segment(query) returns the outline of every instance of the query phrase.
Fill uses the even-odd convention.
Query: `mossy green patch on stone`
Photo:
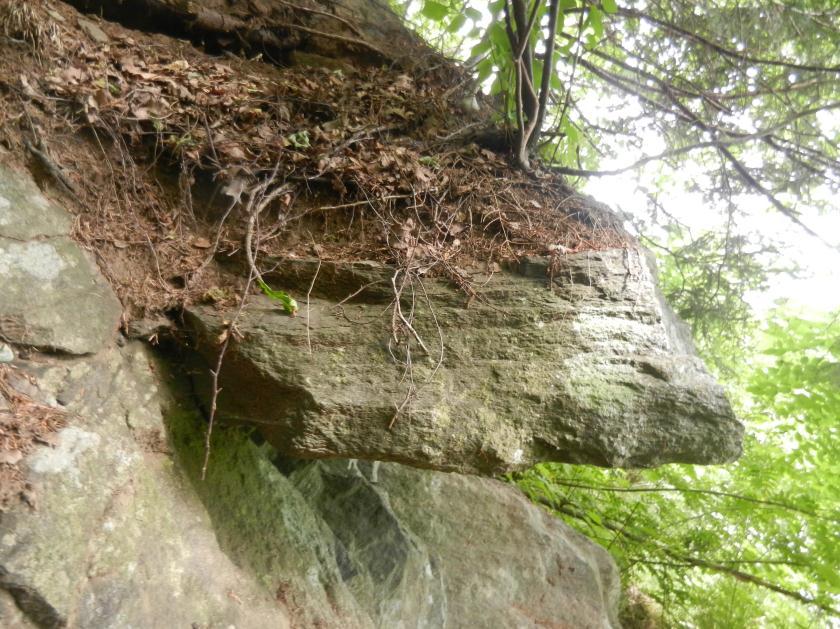
[[[204,423],[191,407],[169,409],[167,422],[178,460],[209,513],[220,545],[239,565],[245,568],[274,593],[281,596],[300,623],[307,627],[322,623],[348,622],[347,626],[365,626],[368,622],[342,583],[340,572],[334,558],[335,540],[331,531],[312,511],[308,504],[294,487],[271,462],[272,450],[268,444],[257,445],[249,438],[247,429],[217,426],[213,435],[206,479],[200,480],[204,454]]]

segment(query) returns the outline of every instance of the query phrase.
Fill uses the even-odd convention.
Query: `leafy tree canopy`
[[[773,3],[718,0],[662,2],[656,0],[594,3],[583,0],[497,0],[487,3],[464,0],[426,0],[400,3],[426,33],[437,33],[437,42],[454,55],[467,58],[480,85],[501,96],[499,115],[513,127],[517,126],[517,100],[528,99],[527,91],[541,92],[544,62],[550,61],[548,110],[537,149],[546,162],[570,174],[585,176],[613,173],[659,160],[678,168],[688,155],[707,168],[712,190],[751,190],[797,221],[794,205],[803,201],[825,208],[828,198],[813,193],[826,184],[835,193],[840,185],[840,166],[837,151],[840,129],[840,76],[840,11],[832,0]],[[607,157],[642,155],[608,171],[595,168]],[[516,76],[524,56],[534,84],[519,87]],[[649,150],[654,137],[663,150]],[[526,16],[517,24],[516,14]]]
[[[590,2],[586,0],[496,0],[488,3],[469,0],[392,0],[422,34],[474,69],[475,88],[489,93],[501,124],[509,129],[514,144],[529,122],[528,101],[545,99],[546,111],[536,113],[541,132],[525,139],[529,159],[518,159],[529,168],[536,155],[547,165],[582,181],[633,171],[648,202],[647,220],[638,211],[635,220],[667,226],[671,231],[666,250],[677,258],[694,257],[700,248],[720,258],[721,264],[699,265],[693,272],[699,285],[714,287],[701,302],[683,286],[681,309],[694,305],[725,319],[744,319],[743,290],[759,288],[774,272],[794,266],[788,261],[780,261],[776,243],[747,223],[747,214],[771,210],[791,220],[791,229],[840,250],[836,237],[809,226],[814,214],[833,209],[840,189],[840,10],[832,0],[785,2],[747,2],[740,0]],[[662,193],[677,186],[703,197],[707,212],[720,214],[719,227],[712,234],[692,233],[678,209],[660,203]],[[754,259],[750,282],[720,281],[743,272],[747,253]],[[681,248],[700,238],[702,242],[686,252]],[[547,61],[553,72],[542,74]]]

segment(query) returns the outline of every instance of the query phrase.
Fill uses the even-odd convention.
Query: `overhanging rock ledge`
[[[743,431],[722,391],[697,356],[687,331],[661,298],[652,265],[643,251],[631,248],[570,254],[554,260],[532,257],[488,279],[481,296],[466,307],[463,293],[441,280],[426,280],[415,290],[416,330],[429,353],[413,346],[411,374],[404,373],[402,349],[389,342],[392,267],[367,262],[322,264],[307,313],[291,318],[261,297],[251,304],[236,324],[241,337],[230,345],[220,377],[219,412],[228,419],[255,424],[274,446],[288,455],[306,458],[342,457],[394,461],[424,468],[482,474],[496,474],[525,468],[543,460],[617,467],[646,467],[672,462],[707,464],[728,462],[740,456]],[[226,314],[204,305],[187,308],[185,319],[208,366],[215,363]],[[305,293],[318,265],[316,260],[283,260],[271,279],[274,284]],[[395,413],[408,393],[410,377],[416,388],[400,414]],[[337,307],[344,298],[367,285],[355,298]]]

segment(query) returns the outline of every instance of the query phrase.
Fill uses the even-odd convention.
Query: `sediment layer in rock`
[[[493,474],[524,468],[543,460],[625,467],[652,466],[670,462],[720,463],[732,460],[740,454],[742,431],[723,393],[695,353],[690,337],[661,298],[645,255],[634,249],[618,249],[567,255],[550,271],[547,259],[529,258],[513,270],[495,274],[467,308],[463,294],[443,281],[429,280],[402,295],[404,312],[415,306],[413,333],[396,342],[392,334],[392,268],[367,263],[323,265],[308,309],[291,318],[266,299],[256,298],[236,324],[238,335],[229,347],[221,374],[220,412],[227,418],[255,425],[282,453],[303,458],[345,457],[392,461],[441,470]],[[219,338],[229,314],[202,305],[188,308],[186,319],[209,366],[215,364]],[[285,260],[272,281],[283,287],[307,286],[314,274],[316,262]],[[340,300],[368,284],[369,288],[338,308]],[[406,341],[411,343],[411,368],[406,370]]]

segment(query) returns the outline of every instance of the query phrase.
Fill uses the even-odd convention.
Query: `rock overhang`
[[[481,474],[497,474],[525,468],[543,460],[617,467],[647,467],[673,462],[707,464],[728,462],[740,455],[743,431],[722,390],[697,356],[686,331],[661,297],[650,260],[642,250],[628,248],[524,259],[487,278],[473,278],[483,288],[479,298],[471,300],[443,279],[424,279],[415,292],[410,370],[406,368],[405,346],[396,345],[387,314],[394,268],[373,263],[323,263],[307,310],[292,318],[259,297],[235,323],[241,336],[230,344],[220,376],[219,410],[226,418],[254,424],[279,451],[305,458],[353,458],[394,461],[425,468]],[[209,306],[190,306],[185,320],[209,366],[217,354],[216,340],[224,328],[225,314]],[[317,260],[283,260],[271,277],[274,285],[304,291],[313,278]],[[366,285],[352,300],[341,301]]]

